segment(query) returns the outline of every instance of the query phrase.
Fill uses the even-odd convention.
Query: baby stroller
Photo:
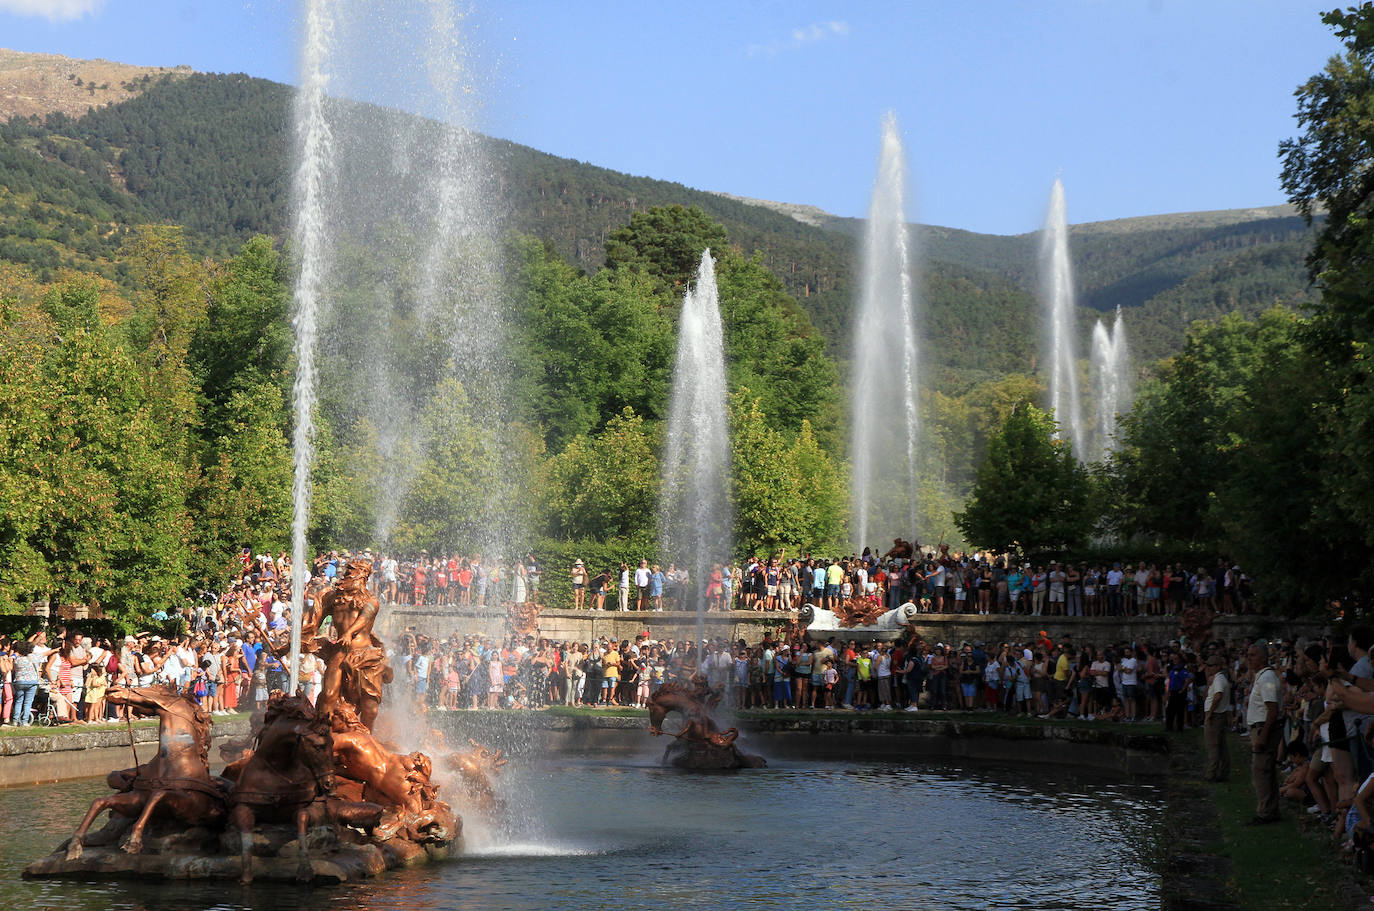
[[[56,700],[52,698],[49,688],[45,683],[41,683],[34,697],[32,713],[33,724],[44,726],[55,726],[61,723],[57,710]]]

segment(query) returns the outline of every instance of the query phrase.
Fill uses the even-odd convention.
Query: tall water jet
[[[708,571],[712,561],[724,562],[731,553],[731,511],[728,494],[730,451],[723,334],[713,262],[708,249],[703,253],[694,284],[685,293],[679,320],[679,336],[674,371],[660,510],[660,533],[665,551],[682,560],[692,571],[692,590],[696,592],[697,648],[704,637],[705,599],[709,581]]]
[[[1056,178],[1052,191],[1049,210],[1042,235],[1041,262],[1044,302],[1047,309],[1047,326],[1050,378],[1050,404],[1060,429],[1060,434],[1068,439],[1075,454],[1082,458],[1085,454],[1078,385],[1075,334],[1075,308],[1072,269],[1069,255],[1066,204],[1062,180]]]
[[[292,598],[289,692],[294,695],[298,685],[301,629],[305,583],[310,578],[306,536],[310,514],[316,372],[315,349],[320,301],[327,256],[325,202],[333,167],[333,144],[325,112],[325,95],[329,79],[324,65],[329,51],[333,25],[326,0],[308,0],[305,14],[301,83],[294,110],[298,161],[293,180],[294,219],[291,232],[301,261],[293,295],[296,369],[292,397],[294,413],[293,447]]]
[[[918,496],[918,352],[915,324],[917,304],[912,273],[913,265],[905,213],[905,157],[895,116],[890,113],[883,120],[879,165],[865,229],[861,294],[853,330],[853,391],[851,425],[851,497],[854,541],[860,548],[870,543],[869,532],[916,535]]]
[[[1130,408],[1131,384],[1131,370],[1122,313],[1119,306],[1110,332],[1100,319],[1096,322],[1093,334],[1091,359],[1094,383],[1095,405],[1094,442],[1092,456],[1093,460],[1101,460],[1114,450],[1119,415]]]

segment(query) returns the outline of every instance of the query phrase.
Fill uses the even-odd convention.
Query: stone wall
[[[1137,775],[1164,775],[1175,738],[1132,730],[1129,726],[1107,727],[1065,723],[1015,723],[992,718],[985,720],[950,719],[925,713],[780,713],[756,711],[741,714],[730,722],[741,730],[741,747],[774,760],[916,761],[962,759],[1001,764],[1054,765],[1077,770]],[[558,755],[651,764],[657,762],[669,740],[648,734],[646,713],[625,716],[547,711],[431,712],[426,724],[441,730],[454,748],[473,739],[523,761]],[[103,775],[133,765],[127,729],[111,728],[96,731],[66,730],[0,738],[0,786],[24,785]],[[157,748],[157,726],[147,724],[133,729],[140,760],[147,761]],[[247,718],[215,723],[215,740],[248,733]],[[216,749],[211,748],[212,769],[221,767]]]
[[[1028,642],[1039,638],[1042,629],[1056,642],[1069,635],[1075,644],[1099,644],[1135,640],[1164,643],[1179,636],[1178,623],[1174,618],[1082,618],[951,614],[924,614],[914,627],[928,642]],[[646,630],[655,640],[695,638],[698,616],[693,612],[544,611],[539,616],[537,636],[582,642],[601,637],[632,640]],[[504,636],[509,632],[504,613],[488,609],[396,606],[384,609],[376,627],[383,636],[393,638],[410,627],[431,636],[468,635]],[[1277,639],[1320,636],[1329,626],[1316,620],[1260,616],[1221,616],[1215,621],[1213,637],[1231,642],[1262,637]],[[797,614],[738,611],[705,614],[705,636],[758,643],[766,630],[776,633],[795,622]]]
[[[1176,738],[1133,730],[1130,726],[1104,727],[1073,723],[1020,723],[997,720],[956,720],[920,713],[780,713],[757,711],[740,714],[729,722],[740,730],[740,748],[772,760],[908,761],[964,759],[1006,765],[1049,765],[1083,771],[1152,776],[1167,774],[1169,753]],[[466,743],[468,738],[505,751],[514,758],[563,755],[643,763],[657,763],[669,739],[649,735],[647,716],[573,715],[550,712],[483,712],[431,713],[429,722],[444,732],[448,743]]]
[[[54,729],[38,729],[33,734],[0,736],[0,787],[36,784],[85,777],[107,775],[110,771],[132,767],[135,760],[130,745],[130,730],[125,727],[106,727],[96,730],[86,730],[79,727],[63,727]],[[158,750],[158,724],[143,722],[133,728],[132,735],[140,762],[147,762]],[[241,737],[250,733],[247,717],[214,722],[212,733],[215,742],[227,737]],[[212,745],[211,764],[217,766],[217,753]]]

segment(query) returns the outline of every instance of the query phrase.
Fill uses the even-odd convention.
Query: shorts
[[[766,592],[768,597],[775,597],[778,593],[778,585],[767,585],[766,588]]]
[[[1030,700],[1031,696],[1031,688],[1028,681],[1018,681],[1015,686],[1015,700],[1020,701]]]
[[[573,590],[583,590],[585,587],[585,583],[573,583]]]
[[[824,673],[812,673],[810,678],[812,687],[822,687],[824,684]]]
[[[1157,587],[1147,587],[1145,590],[1145,598],[1150,601],[1159,600],[1160,596],[1160,589]]]
[[[1123,700],[1132,700],[1136,698],[1138,689],[1138,686],[1134,684],[1123,684],[1122,687]]]
[[[825,596],[831,598],[838,597],[840,592],[840,588],[838,584],[833,585],[827,584],[825,588]]]

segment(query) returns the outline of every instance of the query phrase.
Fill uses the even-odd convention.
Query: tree
[[[289,294],[285,265],[269,237],[257,235],[245,243],[238,255],[218,268],[208,284],[207,318],[198,324],[190,343],[188,361],[201,393],[205,439],[212,441],[221,436],[233,419],[228,405],[235,394],[269,383],[284,387],[290,351]],[[279,417],[285,426],[285,413]]]
[[[809,545],[815,532],[808,521],[813,511],[808,505],[798,472],[786,442],[780,433],[770,428],[757,400],[750,397],[747,389],[733,395],[731,403],[731,493],[735,519],[735,543],[741,549],[759,548],[766,551],[774,551],[781,547],[798,548]]]
[[[221,581],[228,566],[243,545],[249,544],[267,551],[279,551],[287,546],[292,516],[291,496],[293,473],[292,455],[280,421],[284,407],[282,390],[275,384],[266,382],[233,393],[226,406],[227,425],[191,495],[190,505],[195,519],[192,576],[200,585],[213,586]]]
[[[716,275],[731,388],[750,390],[756,395],[771,427],[786,433],[797,432],[804,420],[810,423],[811,431],[828,452],[838,452],[841,403],[839,399],[840,377],[836,363],[825,354],[825,342],[795,300],[786,293],[780,281],[763,266],[761,253],[748,258],[723,249],[717,256]]]
[[[614,232],[606,242],[606,266],[612,269],[627,267],[641,269],[675,289],[681,289],[696,272],[703,252],[708,248],[718,255],[726,249],[728,238],[725,229],[694,206],[668,205],[634,213],[628,224]]]
[[[1374,345],[1374,185],[1374,7],[1366,4],[1324,14],[1323,19],[1347,45],[1345,54],[1331,58],[1325,70],[1299,88],[1297,120],[1303,135],[1280,144],[1284,188],[1310,224],[1321,210],[1327,215],[1307,262],[1322,295],[1313,308],[1306,344],[1314,366],[1308,386],[1316,400],[1324,404],[1322,430],[1327,442],[1324,458],[1326,493],[1313,506],[1327,527],[1348,526],[1363,544],[1366,555],[1374,555],[1374,468],[1368,454],[1374,450],[1374,368],[1369,357]],[[1364,586],[1374,584],[1369,558],[1359,560]]]
[[[968,542],[1001,552],[1015,548],[1028,552],[1056,550],[1077,546],[1086,540],[1092,524],[1086,507],[1089,501],[1089,481],[1086,471],[1074,457],[1067,441],[1056,438],[1057,426],[1051,414],[1026,403],[1017,406],[989,442],[987,454],[977,471],[975,484],[963,511],[953,517]]]
[[[548,462],[545,507],[549,531],[558,537],[590,539],[596,541],[622,540],[648,543],[655,539],[660,476],[655,433],[642,417],[627,407],[595,435],[576,438]]]
[[[848,493],[841,470],[821,446],[813,432],[809,421],[803,420],[788,454],[797,476],[802,504],[806,510],[801,522],[808,532],[804,542],[813,553],[834,552],[844,544],[848,504]]]

